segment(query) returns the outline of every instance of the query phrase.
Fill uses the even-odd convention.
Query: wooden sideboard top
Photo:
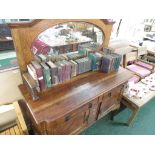
[[[70,112],[74,110],[79,108],[93,99],[114,88],[126,82],[133,74],[129,71],[120,67],[119,71],[117,72],[106,74],[107,73],[97,72],[89,72],[78,76],[65,83],[55,86],[49,90],[45,92],[44,92],[40,95],[40,99],[36,101],[33,101],[25,86],[20,84],[19,88],[25,98],[27,107],[29,108],[29,110],[36,122],[36,123],[40,123],[46,121],[51,121],[61,117]]]

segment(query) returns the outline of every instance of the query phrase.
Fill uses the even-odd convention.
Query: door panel
[[[98,119],[99,119],[111,111],[116,105],[117,104],[119,104],[121,95],[121,91],[123,87],[124,86],[119,86],[110,91],[106,93],[102,96],[99,97],[100,108],[99,113]]]
[[[96,121],[99,108],[99,105],[98,98],[95,99],[88,103],[89,107],[89,112],[88,125],[89,127],[91,125]]]
[[[80,109],[73,112],[53,122],[51,127],[48,129],[52,129],[51,131],[47,131],[48,134],[66,135],[71,134],[75,134],[79,133],[82,129],[86,127],[87,123],[87,119],[89,115],[89,109],[88,105],[85,106],[80,108]]]

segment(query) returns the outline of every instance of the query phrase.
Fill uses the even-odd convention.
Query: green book
[[[91,69],[92,71],[97,70],[97,62],[96,57],[93,53],[89,53],[88,56],[88,57],[91,61]]]
[[[42,62],[41,65],[43,69],[43,73],[45,81],[46,88],[48,88],[52,86],[51,82],[50,69],[45,63],[46,62]]]

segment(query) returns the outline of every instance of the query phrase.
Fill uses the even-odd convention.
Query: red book
[[[38,39],[36,39],[33,43],[31,49],[35,55],[38,54],[48,54],[50,51],[51,47],[45,43]]]
[[[41,90],[42,91],[46,89],[45,83],[43,75],[43,70],[41,66],[38,62],[34,61],[31,62],[36,71],[37,77],[38,78],[39,86]]]

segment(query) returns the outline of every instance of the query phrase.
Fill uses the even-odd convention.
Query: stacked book
[[[69,80],[74,77],[78,75],[89,71],[100,70],[107,73],[111,71],[117,71],[119,67],[121,59],[121,56],[118,54],[112,53],[108,51],[104,53],[106,54],[101,54],[96,52],[88,54],[88,57],[82,57],[84,56],[78,53],[74,53],[66,55],[62,54],[63,55],[53,55],[53,57],[49,57],[48,55],[38,54],[35,59],[29,64],[27,66],[28,73],[24,73],[23,76],[24,81],[26,85],[34,100],[38,99],[38,93],[43,91],[51,87],[60,83],[62,83]]]
[[[40,89],[42,91],[46,89],[46,87],[44,79],[43,71],[42,67],[38,62],[34,61],[31,62],[33,68],[35,68],[32,70],[35,70],[34,74],[32,77],[36,75],[35,74],[36,74]]]
[[[88,57],[91,61],[91,70],[94,71],[99,70],[100,69],[101,61],[103,55],[97,52],[93,53],[89,53],[88,56]]]
[[[45,88],[47,88],[51,87],[51,78],[50,71],[50,67],[48,66],[47,65],[45,62],[41,62],[40,64],[42,67],[43,72],[43,76],[45,84]]]
[[[87,72],[91,70],[91,60],[89,58],[85,57],[86,58],[83,58],[75,60],[78,65],[78,74],[81,74]]]
[[[118,54],[114,53],[107,53],[103,55],[101,63],[101,68],[100,66],[102,72],[108,73],[114,71],[118,71],[120,64],[122,56]]]
[[[36,88],[39,93],[40,91],[40,87],[37,75],[35,68],[31,65],[33,64],[28,64],[27,66],[28,72],[31,77],[32,78],[33,78],[35,84],[36,82]]]
[[[78,65],[75,61],[71,60],[69,61],[71,65],[71,78],[77,76],[78,74]]]
[[[23,76],[23,81],[27,88],[32,97],[33,100],[35,100],[39,99],[38,91],[37,88],[37,84],[35,80],[33,79],[29,73],[24,73]]]

